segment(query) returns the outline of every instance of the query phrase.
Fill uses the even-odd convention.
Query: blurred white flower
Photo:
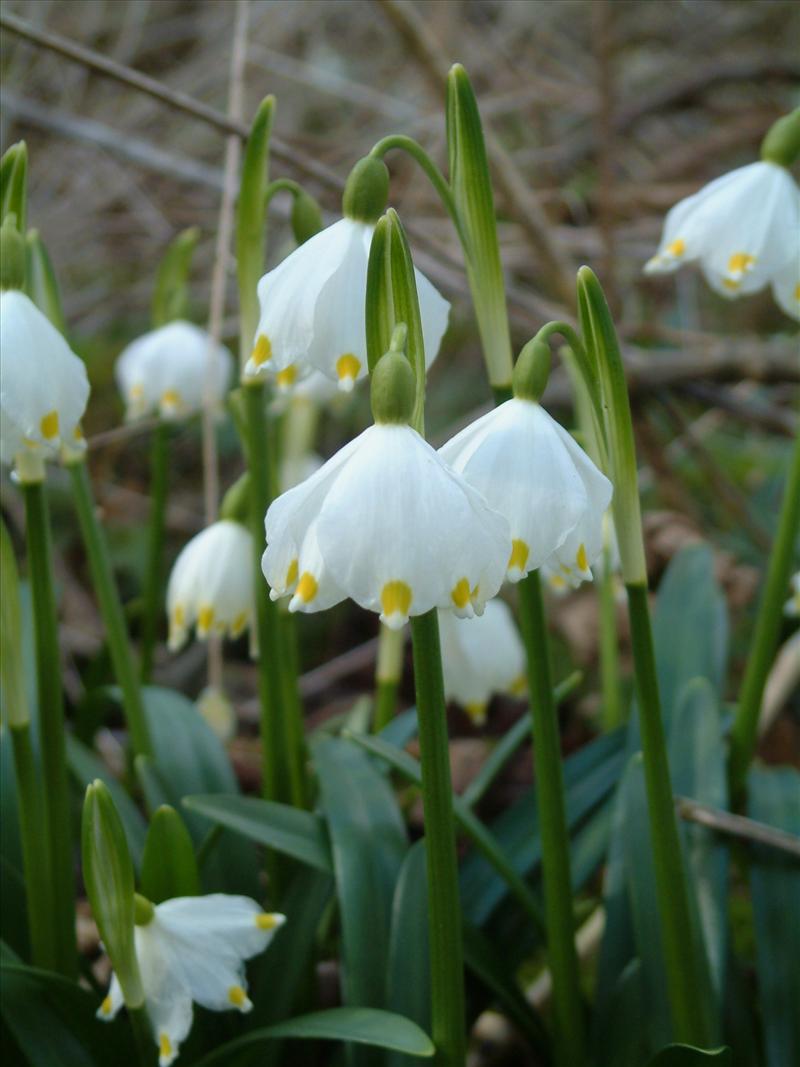
[[[10,288],[0,294],[0,348],[2,352],[0,376],[0,460],[5,465],[15,467],[21,480],[40,480],[43,476],[42,460],[57,457],[62,449],[74,452],[86,449],[79,425],[88,401],[90,388],[84,363],[71,349],[62,335],[24,293]]]
[[[774,299],[785,313],[791,317],[800,321],[800,246],[793,269],[782,272],[780,276],[773,280],[772,289]]]
[[[800,617],[800,570],[791,577],[790,584],[793,593],[786,602],[784,608],[785,615],[792,617]]]
[[[248,997],[244,961],[264,951],[278,928],[285,922],[284,915],[264,913],[256,902],[246,897],[212,893],[206,896],[173,898],[155,906],[150,921],[134,929],[135,949],[145,996],[145,1004],[159,1052],[159,1067],[169,1067],[178,1056],[180,1046],[191,1030],[194,1002],[211,1011],[238,1010],[243,1013],[252,1010],[252,1003]],[[123,1005],[122,989],[113,973],[109,990],[97,1013],[98,1019],[113,1019]]]
[[[524,691],[526,662],[524,647],[510,609],[502,600],[495,598],[486,603],[483,615],[468,619],[459,619],[450,611],[439,611],[439,625],[445,693],[446,699],[454,701],[461,705],[477,726],[485,724],[488,703],[493,694]]]
[[[321,456],[314,452],[307,452],[299,455],[285,457],[281,464],[281,491],[285,492],[301,483],[311,476],[322,467],[324,462]]]
[[[387,626],[397,630],[413,615],[423,614],[434,607],[447,607],[464,616],[470,616],[498,591],[511,545],[506,521],[488,507],[482,497],[446,466],[424,439],[408,425],[378,422],[338,452],[311,477],[273,502],[265,518],[267,546],[261,564],[274,599],[291,593],[290,611],[321,611],[349,597],[368,610],[376,611]]]
[[[235,710],[224,689],[207,686],[202,690],[196,701],[197,710],[219,739],[226,744],[235,736],[237,723]]]
[[[115,376],[126,406],[126,419],[131,420],[157,412],[165,419],[179,419],[201,411],[204,402],[208,360],[213,362],[213,395],[216,405],[222,402],[229,384],[233,366],[232,356],[225,346],[215,343],[207,332],[190,322],[176,320],[145,334],[128,345],[118,357],[115,367]]]
[[[592,578],[590,567],[602,549],[602,518],[612,496],[611,484],[567,432],[537,402],[515,398],[505,402],[464,429],[440,449],[440,456],[483,495],[490,507],[508,519],[513,546],[507,561],[507,578],[515,583],[532,570],[544,567],[573,585]]]
[[[252,579],[252,539],[248,530],[236,521],[224,519],[212,524],[186,544],[174,564],[167,587],[167,608],[169,624],[168,647],[174,651],[183,646],[193,625],[198,638],[205,639],[210,633],[227,634],[236,639],[251,625],[254,613]]]
[[[365,317],[367,264],[374,225],[344,218],[311,237],[258,283],[261,316],[256,334],[253,351],[245,367],[245,377],[254,377],[270,369],[276,374],[278,385],[290,386],[309,364],[340,384],[339,388],[348,392],[367,372]],[[415,272],[427,366],[434,360],[448,322],[449,304],[419,271]]]
[[[668,212],[658,253],[644,266],[647,273],[671,272],[686,263],[698,260],[708,283],[719,293],[727,297],[753,293],[772,283],[776,289],[776,299],[788,313],[798,317],[798,300],[796,290],[793,300],[784,300],[778,293],[791,295],[791,285],[797,286],[800,257],[800,189],[786,168],[773,162],[760,161],[737,169],[711,182],[696,194],[681,201]]]

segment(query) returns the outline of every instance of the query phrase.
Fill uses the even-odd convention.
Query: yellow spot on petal
[[[291,561],[287,571],[285,582],[287,588],[292,587],[297,582],[298,576],[298,559],[296,558]]]
[[[728,278],[723,278],[722,281],[723,286],[727,289],[734,292],[738,290],[741,285],[740,281]]]
[[[285,389],[291,387],[297,379],[297,369],[295,365],[290,365],[276,374],[276,383],[279,388]]]
[[[800,283],[799,283],[795,286],[794,293],[795,300],[800,301]]]
[[[300,578],[295,593],[301,600],[307,603],[314,599],[318,591],[318,583],[315,577],[308,572],[304,572]]]
[[[198,613],[197,628],[197,632],[199,636],[204,636],[208,634],[214,622],[214,608],[210,605],[206,604],[201,606]]]
[[[79,424],[74,427],[73,433],[73,437],[76,442],[84,442],[84,437],[81,426]]]
[[[264,930],[272,930],[281,925],[282,917],[276,914],[268,913],[260,913],[255,916],[255,923],[258,928]]]
[[[161,1059],[169,1059],[172,1055],[172,1045],[168,1035],[164,1032],[161,1032],[159,1036],[159,1053]]]
[[[139,383],[136,383],[130,386],[129,393],[130,398],[136,400],[141,399],[144,395],[145,390],[143,385]]]
[[[361,366],[361,362],[353,353],[346,353],[339,357],[335,365],[338,378],[341,380],[349,379],[355,381]]]
[[[112,1008],[112,1001],[110,995],[107,995],[102,1002],[101,1007],[101,1011],[103,1015],[110,1015]]]
[[[233,638],[238,637],[244,630],[247,624],[247,612],[242,612],[236,616],[230,626],[230,633]]]
[[[549,582],[552,588],[556,590],[561,590],[565,588],[566,582],[564,578],[559,574],[552,574],[549,579]]]
[[[467,577],[462,577],[454,587],[451,592],[451,597],[456,607],[462,609],[466,607],[470,601],[471,597],[471,591]]]
[[[742,275],[753,267],[756,261],[756,257],[750,254],[743,252],[737,252],[732,255],[728,262],[728,272],[732,275]]]
[[[40,428],[42,435],[46,440],[51,440],[59,435],[59,416],[57,411],[54,410],[49,412],[41,419]]]
[[[260,367],[272,358],[272,347],[269,338],[264,334],[260,334],[257,339],[251,355],[252,360],[256,367]]]
[[[579,570],[584,571],[588,570],[588,559],[585,545],[581,542],[576,555],[576,560]]]
[[[520,539],[514,539],[512,542],[512,551],[509,559],[508,570],[515,569],[524,570],[529,554],[529,547],[525,541]]]
[[[485,724],[487,715],[487,704],[484,702],[473,702],[465,704],[464,709],[475,726],[481,726]]]
[[[520,695],[524,694],[527,688],[527,677],[524,675],[519,675],[514,679],[509,687],[509,693],[516,695]]]
[[[234,985],[229,988],[228,993],[228,998],[231,1003],[238,1008],[242,1008],[248,1001],[247,995],[244,989],[238,985]]]
[[[676,258],[681,257],[685,252],[685,241],[680,238],[674,240],[666,247],[665,252],[670,255]]]
[[[178,604],[174,608],[172,614],[172,621],[174,626],[180,628],[184,627],[185,623],[185,610],[183,605]]]
[[[180,406],[181,402],[181,397],[179,391],[172,389],[164,391],[161,395],[161,404],[166,407],[171,408],[176,408]]]
[[[395,580],[385,584],[381,592],[381,604],[384,615],[389,616],[396,614],[407,617],[411,605],[412,597],[412,591],[409,585],[403,581]]]

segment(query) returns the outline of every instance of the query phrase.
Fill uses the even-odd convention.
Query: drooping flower
[[[307,240],[260,280],[258,287],[261,314],[252,353],[245,367],[245,377],[253,377],[272,369],[279,384],[290,384],[305,365],[309,364],[340,384],[338,388],[348,391],[367,373],[365,312],[367,265],[374,224],[345,217]],[[431,365],[447,326],[450,305],[419,271],[415,271],[427,365]]]
[[[505,402],[463,430],[440,449],[440,456],[484,496],[488,505],[508,519],[513,545],[507,561],[507,578],[515,583],[532,570],[545,567],[573,585],[591,579],[591,566],[602,549],[602,518],[612,496],[611,484],[567,432],[534,400],[517,397]]]
[[[786,602],[784,608],[784,614],[790,617],[800,617],[800,570],[792,576],[790,583],[792,594]]]
[[[215,342],[206,331],[188,321],[176,320],[143,335],[128,345],[118,357],[115,368],[116,379],[126,405],[126,419],[131,420],[157,412],[165,419],[179,419],[198,412],[204,405],[208,362],[212,364],[212,395],[216,404],[222,401],[230,381],[233,365],[232,356],[226,347]]]
[[[24,481],[32,464],[39,469],[44,459],[56,457],[65,446],[74,452],[86,447],[79,426],[87,404],[90,388],[84,363],[70,348],[63,336],[24,293],[16,289],[7,289],[0,296],[0,346],[2,350],[0,381],[0,458],[4,465],[16,467]]]
[[[785,313],[800,322],[800,249],[798,253],[793,269],[782,272],[780,276],[773,280],[772,289],[774,299]]]
[[[477,726],[485,724],[488,704],[492,694],[519,692],[525,687],[525,651],[510,609],[502,600],[495,598],[486,603],[483,615],[468,619],[459,619],[451,612],[439,611],[439,625],[445,693],[446,698],[460,704]]]
[[[395,372],[414,376],[404,356],[391,352],[380,361],[373,376],[373,408],[377,422],[333,456],[313,476],[272,502],[265,519],[267,547],[261,563],[273,599],[291,594],[290,611],[319,611],[348,597],[379,616],[388,627],[398,629],[412,616],[423,614],[434,607],[448,608],[465,617],[482,611],[483,605],[499,589],[510,545],[507,525],[463,479],[453,472],[419,434],[406,423],[414,400],[412,383],[407,408],[401,415],[383,413],[375,401],[376,382]]]
[[[245,1014],[252,1009],[243,962],[264,951],[275,933],[285,920],[284,915],[264,913],[255,901],[246,897],[212,893],[206,896],[174,898],[148,908],[149,921],[136,925],[134,932],[135,950],[145,997],[145,1004],[159,1052],[159,1067],[169,1067],[178,1056],[180,1045],[191,1031],[194,1002],[211,1011],[237,1010]],[[113,1019],[123,1005],[122,991],[116,976],[112,975],[109,991],[97,1013],[98,1019]]]
[[[166,596],[169,625],[168,647],[173,651],[181,648],[194,625],[197,638],[206,639],[212,632],[237,638],[251,625],[254,613],[252,582],[252,539],[248,530],[238,522],[223,518],[209,526],[187,543],[176,560],[169,579]]]
[[[797,300],[784,302],[777,294],[789,293],[791,284],[797,285],[798,262],[800,258],[800,190],[788,170],[774,161],[762,160],[733,171],[711,182],[696,194],[679,202],[668,212],[658,253],[644,266],[647,273],[669,272],[688,262],[699,261],[708,284],[720,294],[729,298],[756,292],[770,284],[776,288],[776,299],[788,313],[798,317]]]

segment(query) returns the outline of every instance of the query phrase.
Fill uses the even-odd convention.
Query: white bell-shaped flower
[[[446,698],[461,705],[477,726],[485,724],[488,704],[494,693],[517,693],[524,690],[526,661],[524,647],[510,609],[502,600],[495,598],[486,603],[483,615],[468,619],[459,619],[450,611],[439,611],[439,626],[445,694]]]
[[[277,267],[261,278],[258,287],[261,314],[252,353],[245,367],[245,376],[253,377],[270,369],[275,373],[279,384],[290,385],[303,366],[309,364],[340,384],[338,388],[348,391],[367,373],[365,314],[367,265],[374,224],[343,218],[315,235],[296,249]],[[447,325],[450,305],[419,271],[415,271],[427,365],[435,358]]]
[[[785,313],[800,322],[800,243],[799,245],[794,268],[783,272],[773,280],[772,289],[774,299]]]
[[[198,638],[205,639],[212,633],[238,638],[252,623],[254,611],[252,580],[252,537],[248,530],[238,522],[226,518],[214,523],[197,535],[183,548],[174,565],[169,579],[166,596],[169,627],[168,647],[174,651],[183,646],[193,625]]]
[[[214,403],[221,404],[231,379],[233,360],[228,348],[214,341],[206,331],[188,321],[176,320],[143,335],[128,345],[118,357],[115,367],[115,375],[126,406],[126,419],[131,420],[157,412],[165,419],[179,419],[200,411],[204,405],[207,369],[210,361]]]
[[[696,194],[679,202],[668,212],[658,253],[644,266],[647,273],[669,272],[688,262],[699,261],[707,282],[718,292],[727,297],[753,293],[772,283],[782,291],[792,282],[797,283],[798,262],[800,258],[800,190],[788,170],[776,163],[763,160],[737,169],[711,182]],[[797,317],[797,301],[792,313]]]
[[[276,931],[285,921],[284,915],[265,913],[251,898],[224,894],[212,894],[207,896],[173,898],[155,906],[150,921],[134,929],[135,950],[145,997],[145,1004],[159,1052],[159,1067],[169,1067],[178,1056],[180,1046],[191,1030],[194,1002],[211,1011],[237,1010],[246,1013],[252,1009],[243,962],[265,950]],[[113,1019],[123,1005],[122,991],[116,976],[112,975],[109,991],[97,1013],[98,1019]]]
[[[800,570],[791,577],[790,584],[793,593],[785,603],[784,608],[784,614],[792,618],[800,617]]]
[[[591,579],[591,566],[602,548],[602,518],[612,496],[611,484],[567,432],[534,400],[515,398],[505,402],[471,424],[440,449],[440,456],[483,495],[489,505],[508,520],[513,545],[507,561],[507,578],[514,583],[531,571],[546,566],[572,584]]]
[[[280,479],[281,491],[285,492],[306,480],[323,466],[324,461],[316,452],[310,451],[298,455],[285,457],[281,463],[280,470]]]
[[[481,611],[485,601],[498,591],[511,543],[505,519],[489,509],[482,497],[449,468],[415,430],[401,423],[377,423],[343,448],[308,479],[273,502],[266,515],[266,549],[261,564],[273,598],[291,594],[290,611],[319,611],[349,597],[368,610],[377,612],[389,628],[398,629],[413,615],[423,614],[434,607],[448,608],[465,617]]]
[[[0,348],[2,352],[0,367],[0,458],[4,465],[16,467],[24,477],[32,462],[39,467],[43,459],[56,457],[63,448],[74,451],[85,447],[80,429],[80,421],[87,405],[90,388],[84,363],[70,348],[66,340],[29,298],[19,290],[9,289],[0,294]]]

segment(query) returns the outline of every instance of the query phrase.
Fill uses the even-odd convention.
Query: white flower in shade
[[[244,961],[264,951],[278,928],[286,921],[284,915],[264,913],[256,902],[246,897],[212,893],[206,896],[173,898],[155,906],[150,921],[134,929],[135,950],[145,997],[145,1004],[159,1052],[159,1067],[169,1067],[178,1056],[179,1047],[191,1030],[194,1002],[211,1011],[238,1010],[243,1013],[252,1010],[252,1003],[248,997]],[[116,976],[112,975],[109,991],[97,1013],[99,1019],[112,1020],[123,1005],[122,991]]]
[[[784,614],[790,617],[800,617],[800,570],[792,576],[790,583],[792,594],[786,602],[784,608]]]
[[[324,460],[315,452],[307,452],[296,456],[285,457],[281,464],[280,475],[281,491],[285,492],[301,483],[318,471],[323,466]]]
[[[224,397],[231,378],[233,363],[232,356],[226,347],[213,341],[208,333],[190,322],[176,320],[145,334],[128,345],[118,357],[115,367],[115,375],[126,406],[126,419],[131,420],[156,412],[166,419],[179,419],[200,411],[204,403],[208,362],[212,363],[213,399],[218,405]]]
[[[800,320],[800,246],[793,269],[784,272],[773,280],[772,289],[774,299],[785,313],[796,320]]]
[[[510,609],[502,600],[494,599],[486,603],[483,615],[468,619],[459,619],[448,611],[439,611],[439,625],[445,693],[446,698],[461,705],[476,725],[485,724],[488,703],[493,693],[511,693],[523,691],[525,686],[525,655],[524,648]]]
[[[505,519],[489,509],[481,496],[445,465],[423,438],[407,424],[378,422],[338,452],[312,476],[274,501],[266,514],[266,549],[261,564],[273,598],[291,594],[290,611],[319,611],[349,597],[368,610],[375,611],[389,628],[398,629],[413,615],[423,614],[434,607],[449,608],[461,615],[470,616],[498,591],[511,544]]]
[[[182,648],[193,625],[198,638],[206,639],[212,632],[237,638],[251,625],[254,613],[252,579],[252,539],[248,530],[236,521],[224,519],[214,523],[197,535],[183,548],[174,565],[168,583],[166,600],[169,624],[169,647],[172,651]]]
[[[688,262],[699,261],[707,282],[720,294],[729,297],[753,293],[772,283],[782,292],[792,281],[796,286],[800,245],[800,189],[786,168],[774,162],[760,161],[735,170],[711,182],[696,194],[679,202],[668,212],[658,253],[644,266],[647,273],[669,272]],[[791,313],[797,317],[797,297]],[[782,307],[787,305],[775,294]]]
[[[341,390],[350,391],[356,381],[367,374],[365,315],[367,265],[374,224],[343,218],[315,235],[296,249],[277,267],[262,278],[257,286],[261,312],[252,354],[245,367],[245,376],[253,377],[269,369],[275,373],[279,385],[290,385],[308,363],[338,383]],[[435,358],[447,325],[450,305],[419,271],[415,271],[427,365]]]
[[[567,432],[542,407],[532,400],[515,398],[505,402],[463,430],[440,449],[440,456],[483,495],[489,505],[508,520],[513,545],[507,561],[507,578],[516,583],[530,571],[547,566],[551,574],[556,572],[572,584],[591,579],[591,565],[602,549],[602,518],[612,496],[611,484]]]
[[[70,348],[66,340],[25,294],[11,288],[0,295],[0,348],[2,352],[0,376],[0,459],[3,464],[16,467],[24,477],[32,462],[40,467],[42,459],[56,457],[63,448],[73,451],[86,447],[79,426],[87,404],[90,388],[84,363]]]

